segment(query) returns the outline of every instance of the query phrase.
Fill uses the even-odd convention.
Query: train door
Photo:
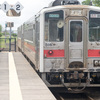
[[[83,52],[83,41],[82,37],[83,33],[82,35],[83,31],[82,33],[83,25],[83,21],[81,20],[70,20],[69,23],[69,38],[70,36],[69,41],[69,62],[78,61],[84,62],[83,61],[83,54],[82,56]]]
[[[39,54],[40,46],[39,48],[40,44],[40,37],[39,39],[40,31],[40,16],[38,16],[35,20],[35,27],[36,25],[35,30],[35,43],[36,49],[35,47],[36,51],[35,57],[36,63],[36,68],[38,71],[39,61]]]
[[[68,43],[69,44],[68,47],[69,54],[68,57],[68,63],[69,61],[68,66],[70,68],[83,68],[86,63],[86,47],[85,49],[83,48],[87,46],[86,45],[87,38],[85,30],[86,32],[86,21],[81,18],[79,19],[81,20],[74,19],[76,20],[72,19],[68,20],[68,27],[69,25],[68,30],[69,30],[68,33],[68,38],[69,36]]]

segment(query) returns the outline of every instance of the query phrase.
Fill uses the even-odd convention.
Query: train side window
[[[73,42],[81,42],[82,40],[82,21],[71,21],[70,24],[70,41]]]
[[[33,24],[33,28],[35,31],[35,24]]]
[[[100,12],[94,11],[90,11],[89,14],[89,41],[93,42],[98,41],[100,42]]]
[[[63,41],[63,36],[64,30],[63,32],[64,28],[63,14],[63,11],[56,11],[54,12],[50,12],[45,14],[45,41],[49,41],[47,42],[51,41],[58,42]]]

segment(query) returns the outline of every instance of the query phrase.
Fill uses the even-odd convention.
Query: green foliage
[[[94,5],[100,7],[100,0],[92,0]]]
[[[2,37],[2,33],[0,33],[0,37]]]
[[[86,0],[81,3],[84,5],[90,5],[91,1],[93,2],[91,3],[95,6],[96,6],[100,7],[100,0]]]
[[[17,34],[13,33],[12,34],[13,37],[17,37]]]
[[[0,33],[2,30],[2,25],[0,25]]]
[[[86,0],[81,3],[84,5],[90,5],[91,0]]]
[[[9,35],[8,31],[7,33],[6,31],[6,35]],[[2,34],[5,35],[5,32]]]

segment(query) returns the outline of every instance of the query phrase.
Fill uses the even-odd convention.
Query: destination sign
[[[49,14],[49,17],[52,18],[59,18],[59,14]]]
[[[100,18],[100,14],[90,14],[90,18]]]

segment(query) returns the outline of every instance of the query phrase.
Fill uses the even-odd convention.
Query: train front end
[[[100,8],[88,6],[76,5],[66,5],[64,6],[59,6],[50,8],[46,8],[43,12],[43,16],[41,18],[43,21],[43,25],[41,22],[41,26],[40,29],[44,30],[42,31],[43,37],[40,36],[40,41],[44,41],[40,44],[40,69],[42,73],[42,77],[46,84],[50,87],[59,87],[63,86],[70,87],[82,87],[83,90],[86,87],[100,87],[100,12]]]

